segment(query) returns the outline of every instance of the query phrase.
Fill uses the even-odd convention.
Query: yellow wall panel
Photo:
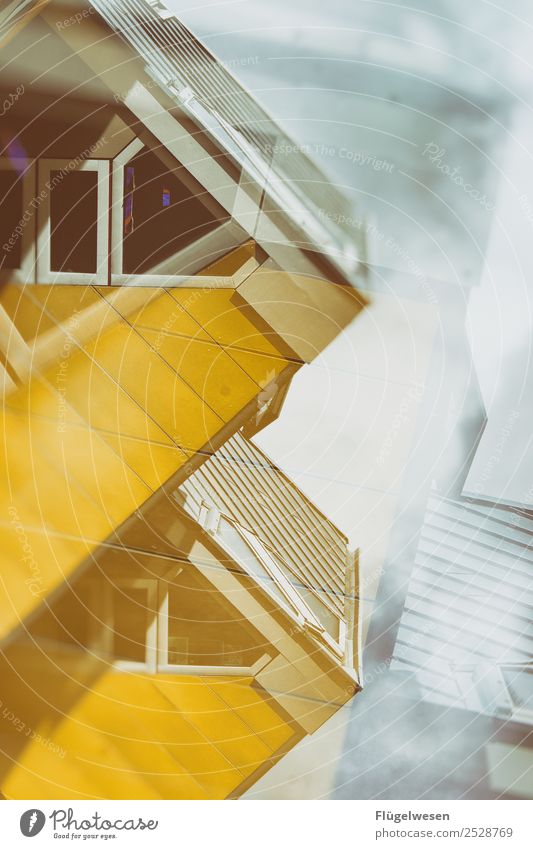
[[[256,258],[256,245],[253,240],[249,240],[212,263],[202,270],[202,275],[218,277],[233,277],[248,262]]]
[[[127,757],[127,752],[122,750],[109,736],[94,730],[87,724],[66,718],[53,733],[54,743],[66,752],[65,758],[66,762],[74,761],[78,769],[77,779],[71,788],[75,798],[86,797],[94,797],[95,792],[102,798],[117,799],[117,789],[123,793],[122,798],[133,799],[156,799],[161,797],[157,787],[151,782],[149,776],[144,776]],[[62,764],[55,772],[63,773]],[[38,759],[38,752],[33,751],[33,755]],[[70,799],[70,793],[64,794]]]
[[[92,383],[94,391],[94,406],[100,408],[97,417],[99,425],[104,425],[105,429],[94,429],[93,433],[104,443],[152,490],[159,488],[187,459],[187,455],[177,447],[118,386],[96,369],[91,376],[96,378]],[[21,413],[30,411],[34,425],[43,417],[57,430],[59,409],[61,417],[61,431],[77,432],[68,426],[86,427],[84,420],[45,380],[33,379],[29,384],[10,394],[5,401],[6,407]],[[129,436],[123,433],[134,429],[136,434]],[[70,380],[79,379],[79,372],[75,369],[76,373]],[[109,403],[115,390],[115,405]]]
[[[236,363],[248,373],[259,386],[263,387],[269,384],[276,379],[287,366],[290,362],[283,358],[242,350],[236,347],[227,347],[227,352]]]
[[[46,315],[51,316],[56,326],[66,325],[67,329],[74,328],[78,313],[103,303],[96,290],[89,286],[40,285],[36,286],[26,287],[26,293],[33,301],[38,303],[42,306],[42,310]],[[98,332],[97,325],[94,331]]]
[[[14,391],[8,394],[4,401],[5,408],[13,410],[28,416],[46,417],[55,422],[57,427],[59,418],[67,422],[79,423],[81,418],[60,396],[49,382],[34,375],[30,382],[19,387]]]
[[[49,459],[55,462],[67,480],[78,483],[84,492],[88,493],[96,503],[115,525],[127,518],[137,506],[149,497],[151,490],[107,444],[102,440],[97,432],[86,427],[66,423],[60,433],[55,423],[35,417],[32,421],[32,436],[46,447]]]
[[[25,522],[33,517],[27,515],[17,499],[17,506],[12,505],[11,522],[0,526],[0,639],[6,637],[56,589],[60,586],[74,568],[87,557],[96,546],[97,541],[67,538],[50,529],[31,530]]]
[[[87,347],[89,353],[131,396],[141,406],[149,410],[152,417],[181,448],[199,449],[221,428],[222,421],[207,405],[136,332],[126,326],[121,325],[111,329]]]
[[[93,289],[124,318],[131,322],[133,317],[142,309],[158,299],[164,294],[165,290],[153,287],[148,288],[144,287],[116,286],[101,286]]]
[[[0,637],[8,634],[52,592],[108,536],[185,463],[189,456],[211,442],[224,425],[234,419],[261,391],[261,384],[271,376],[286,361],[270,356],[277,351],[229,300],[234,290],[103,288],[58,285],[48,286],[4,287],[0,299],[30,346],[38,338],[40,347],[34,349],[33,370],[25,384],[7,393],[1,424],[3,439],[3,486],[0,495],[0,548],[4,556],[4,591],[0,599]],[[20,541],[12,530],[13,516],[31,544],[42,580],[42,594],[32,594],[19,576],[27,574],[21,564]],[[240,364],[222,345],[243,343],[268,359],[267,372],[244,356]],[[47,361],[55,350],[56,360]]]
[[[33,301],[29,293],[33,290],[34,286],[18,286],[11,284],[2,285],[1,304],[12,320],[22,337],[28,342],[55,326],[53,320],[43,310],[41,306]]]
[[[123,521],[246,406],[287,363],[229,300],[233,291],[101,289],[59,286],[9,290],[8,311],[29,343],[41,337],[29,382],[7,395],[1,422],[4,456],[0,502],[0,639],[10,634],[47,600]],[[123,673],[87,652],[56,651],[47,643],[31,643],[22,630],[0,664],[0,673],[15,716],[33,734],[25,739],[13,724],[0,717],[0,788],[11,798],[226,798],[257,769],[270,765],[273,753],[293,737],[293,731],[249,680]],[[243,344],[246,350],[224,348]]]
[[[291,726],[281,718],[278,712],[269,705],[271,698],[265,692],[260,699],[257,693],[251,686],[251,681],[236,681],[232,678],[224,679],[219,678],[213,680],[210,686],[220,699],[235,711],[245,724],[250,727],[271,750],[275,752],[288,742],[293,736],[294,732]]]
[[[107,671],[87,689],[79,685],[78,698],[61,717],[60,713],[53,722],[42,719],[35,730],[49,744],[45,746],[38,740],[21,741],[13,728],[0,757],[0,779],[5,794],[12,798],[29,798],[36,794],[41,798],[186,798],[225,798],[234,791],[251,772],[269,762],[271,751],[238,717],[231,708],[219,712],[214,734],[208,718],[200,719],[206,700],[192,701],[187,711],[167,699],[168,685],[180,688],[180,677],[160,676],[152,677]],[[198,679],[197,696],[210,688]],[[16,755],[16,762],[8,760],[10,750]],[[250,699],[261,699],[250,689]],[[164,679],[160,692],[160,678]]]
[[[8,798],[147,798],[222,799],[233,793],[254,770],[270,766],[273,749],[262,740],[264,729],[276,722],[285,727],[284,740],[292,738],[292,730],[268,705],[261,692],[254,689],[250,678],[155,675],[116,671],[87,653],[58,651],[28,639],[8,649],[5,660],[0,654],[0,677],[9,695],[9,709],[21,727],[32,730],[31,736],[23,734],[9,716],[0,716],[0,785]],[[217,685],[237,693],[238,710],[214,693]],[[243,719],[242,706],[255,708],[256,729]]]
[[[178,678],[175,682],[165,683],[165,692],[179,710],[188,715],[192,724],[217,745],[218,749],[246,776],[257,769],[269,758],[272,753],[268,746],[233,712],[229,713],[225,704],[212,689],[205,685],[202,678]]]
[[[188,459],[188,454],[173,445],[165,445],[153,441],[136,439],[118,434],[101,433],[102,439],[110,445],[118,456],[144,481],[151,490],[155,491],[167,481]]]
[[[131,316],[129,320],[133,326],[154,330],[160,332],[207,340],[211,338],[205,331],[168,292],[163,292],[158,298],[152,300]]]
[[[265,337],[231,301],[235,291],[231,289],[199,290],[181,288],[170,290],[172,297],[178,301],[202,326],[215,341],[223,345],[232,345],[263,353],[275,355],[279,353],[272,342]]]
[[[87,695],[76,709],[74,715],[113,736],[112,742],[128,755],[129,760],[145,771],[148,763],[148,770],[171,775],[186,772],[203,790],[207,797],[224,798],[244,779],[242,773],[220,753],[209,737],[202,734],[195,728],[190,716],[176,708],[167,697],[165,683],[172,677],[174,686],[179,685],[180,678],[175,676],[159,676],[127,675],[116,672],[108,672],[101,678],[91,694]],[[177,786],[165,798],[180,798]],[[127,710],[127,724],[123,716]]]
[[[258,392],[258,385],[217,345],[206,342],[158,333],[154,331],[141,329],[140,333],[153,345],[157,344],[161,355],[207,403],[225,422],[230,421]]]
[[[5,476],[1,496],[3,504],[11,504],[18,512],[23,523],[35,528],[50,527],[67,534],[84,537],[101,538],[100,534],[107,534],[112,527],[112,520],[101,508],[91,493],[84,491],[78,483],[64,477],[64,463],[54,465],[52,452],[46,445],[38,442],[32,430],[20,416],[5,412],[2,423],[10,446],[10,450],[4,471]]]
[[[86,799],[95,797],[79,789],[88,785],[80,763],[71,758],[59,758],[58,754],[39,744],[35,743],[29,745],[19,757],[18,762],[7,775],[2,785],[2,792],[7,799]],[[104,798],[99,793],[97,798]]]
[[[66,422],[59,431],[56,422],[34,416],[29,423],[24,417],[6,411],[4,421],[6,426],[18,430],[16,441],[23,444],[27,440],[28,457],[25,464],[13,458],[8,467],[10,479],[22,482],[21,477],[25,465],[29,476],[35,474],[35,480],[29,484],[45,498],[51,481],[37,477],[35,463],[39,463],[41,457],[45,458],[49,478],[52,474],[63,479],[69,488],[68,493],[73,499],[79,491],[95,504],[112,523],[120,522],[131,513],[139,503],[149,497],[150,491],[95,432],[85,427]],[[44,514],[54,508],[44,500],[40,506]]]
[[[59,392],[64,402],[75,410],[90,426],[102,431],[108,431],[136,438],[151,440],[170,445],[172,441],[162,428],[156,423],[150,413],[142,404],[138,404],[119,384],[94,362],[85,351],[75,349],[68,359],[66,368],[59,370],[57,366],[50,367],[45,373],[45,377],[51,386]]]

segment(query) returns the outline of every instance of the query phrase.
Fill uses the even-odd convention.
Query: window
[[[147,637],[149,622],[149,592],[147,587],[123,584],[112,589],[113,628],[112,635],[113,641],[112,654],[117,660],[141,663],[147,662]]]
[[[203,504],[200,509],[198,520],[215,538],[233,560],[264,589],[280,607],[284,608],[298,623],[308,628],[338,654],[343,655],[344,651],[342,626],[339,618],[320,598],[314,591],[298,582],[287,570],[282,569],[276,557],[255,534],[219,512],[216,508]]]
[[[188,283],[191,276],[200,274],[218,259],[248,240],[247,234],[215,199],[200,187],[198,194],[189,187],[189,173],[179,165],[170,167],[137,138],[114,158],[112,164],[111,251],[111,284],[118,285],[154,284],[165,286],[173,278],[173,285],[182,282]]]
[[[257,628],[239,613],[238,609],[191,564],[174,568],[165,577],[116,578],[94,573],[83,576],[75,585],[67,587],[50,607],[43,609],[28,631],[28,639],[39,642],[49,654],[89,653],[118,669],[156,673],[193,674],[253,674],[260,662],[267,663],[273,648]]]
[[[453,672],[460,696],[466,708],[484,714],[526,724],[533,724],[533,665],[526,663],[502,663],[498,664],[493,661],[479,661],[475,664],[463,664],[452,667]]]
[[[98,206],[98,175],[96,171],[84,171],[65,173],[53,169],[50,173],[50,181],[52,186],[50,202],[51,254],[50,269],[54,272],[97,273],[97,228]]]
[[[179,665],[236,667],[251,667],[257,662],[265,651],[264,641],[259,632],[249,623],[241,618],[237,610],[204,578],[196,571],[184,569],[176,579],[167,585],[168,595],[167,626],[163,621],[163,627],[168,627],[168,643],[166,663],[170,666]]]
[[[0,281],[28,283],[34,282],[35,268],[35,229],[36,225],[34,169],[33,161],[11,157],[0,157]]]
[[[38,164],[38,187],[33,214],[37,216],[37,260],[36,283],[73,283],[107,285],[109,278],[109,162],[102,160],[55,160],[39,159]]]
[[[258,630],[239,614],[236,608],[192,566],[185,566],[172,576],[159,579],[123,579],[107,585],[105,591],[108,597],[104,640],[100,642],[103,652],[118,668],[131,669],[143,668],[152,672],[183,672],[188,670],[211,671],[237,669],[246,674],[265,654],[268,645]]]
[[[0,267],[2,271],[21,268],[21,253],[22,243],[16,229],[19,225],[23,216],[22,181],[16,171],[0,170],[0,201],[2,212],[0,219],[0,246],[7,245],[9,249],[5,252],[1,248],[0,259]],[[14,244],[9,244],[10,238]]]
[[[223,515],[219,515],[215,536],[236,562],[245,568],[246,573],[255,579],[257,583],[264,587],[271,596],[284,607],[288,607],[296,614],[296,609],[290,602],[269,570],[244,535],[244,529],[240,529],[236,524]]]
[[[218,219],[210,212],[200,198],[196,197],[179,178],[179,170],[169,171],[160,159],[150,151],[143,149],[123,167],[123,252],[122,263],[123,273],[130,275],[161,272],[161,265],[192,243],[216,229],[229,216],[221,209]]]
[[[299,583],[298,590],[303,599],[330,635],[336,642],[340,642],[341,633],[340,632],[340,619],[321,599],[318,593]]]
[[[508,693],[513,709],[513,717],[520,721],[533,722],[533,666],[526,666],[510,664],[500,666],[500,670],[507,689]]]

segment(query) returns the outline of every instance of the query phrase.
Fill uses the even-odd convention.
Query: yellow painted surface
[[[253,240],[249,240],[228,253],[203,269],[202,274],[208,276],[223,276],[232,277],[243,265],[256,256],[257,246]]]
[[[6,311],[25,340],[30,341],[46,331],[54,327],[54,322],[43,310],[40,304],[33,301],[26,294],[28,287],[20,286],[3,286],[1,296],[2,306]]]
[[[1,422],[2,451],[0,505],[0,640],[18,626],[107,536],[183,465],[187,458],[206,445],[289,364],[231,301],[233,290],[106,288],[75,286],[8,286],[1,289],[0,303],[29,348],[31,369],[18,371],[19,386],[6,394]],[[9,338],[4,345],[9,363]]]
[[[281,715],[276,703],[248,678],[157,675],[122,672],[85,650],[34,639],[24,628],[29,616],[45,605],[53,592],[69,581],[79,564],[89,559],[103,541],[199,449],[204,447],[256,397],[260,403],[265,385],[276,379],[288,363],[231,301],[233,291],[106,289],[74,286],[4,287],[0,302],[29,350],[29,360],[11,363],[20,384],[6,393],[1,421],[2,449],[0,504],[0,638],[17,634],[0,655],[0,788],[6,797],[15,799],[152,798],[217,799],[233,794],[241,784],[272,764],[273,754],[295,742],[294,727]],[[9,363],[9,338],[4,345]]]
[[[190,290],[181,288],[172,290],[172,296],[189,314],[195,318],[215,341],[223,345],[240,350],[249,350],[275,356],[279,354],[271,340],[258,330],[244,314],[233,305],[232,300],[234,292],[228,289],[208,290]]]
[[[279,376],[286,366],[286,361],[278,357],[270,356],[266,354],[238,349],[231,349],[231,356],[260,386],[265,387]]]
[[[140,407],[146,409],[150,416],[178,446],[196,450],[206,443],[221,427],[222,421],[208,405],[152,347],[126,324],[111,328],[88,345],[87,350],[91,360],[99,365],[127,394]]]
[[[205,399],[211,409],[225,421],[229,421],[232,417],[236,406],[243,407],[258,394],[258,385],[247,373],[245,369],[235,362],[219,345],[200,340],[168,335],[162,336],[158,331],[141,329],[142,336],[152,345],[159,343],[159,351],[164,360],[177,370],[201,398]]]
[[[131,324],[136,327],[151,330],[157,333],[178,335],[191,339],[202,339],[209,341],[211,337],[203,329],[168,292],[162,292],[158,297],[144,305],[130,317]],[[103,292],[104,298],[107,293]]]
[[[295,740],[293,731],[263,692],[252,687],[250,678],[221,678],[163,675],[153,676],[116,671],[88,655],[54,654],[38,645],[20,644],[0,666],[6,694],[0,719],[0,786],[5,796],[13,799],[154,798],[218,799],[227,797],[256,770],[269,766],[275,752]]]

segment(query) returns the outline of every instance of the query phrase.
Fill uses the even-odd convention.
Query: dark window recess
[[[97,226],[98,204],[98,174],[95,170],[66,173],[59,171],[51,171],[50,178],[52,185],[50,201],[51,249],[51,270],[59,272],[86,273],[95,273],[97,269]]]
[[[190,192],[178,177],[178,172],[168,171],[164,164],[151,152],[143,150],[124,168],[124,208],[123,272],[127,274],[140,274],[152,272],[160,264],[217,227],[229,218],[226,212],[221,209],[219,215],[208,210],[202,201]],[[172,273],[179,273],[179,269],[172,269]]]
[[[20,269],[22,256],[21,245],[22,239],[14,230],[20,223],[23,217],[22,200],[22,181],[16,172],[1,170],[0,175],[0,271]],[[2,245],[9,245],[10,238],[13,242],[7,251],[3,251]],[[32,226],[31,220],[29,226]]]
[[[261,634],[211,585],[201,576],[185,569],[169,587],[168,663],[176,665],[223,666],[250,666],[264,654],[268,646]]]
[[[116,659],[135,661],[144,663],[146,659],[146,635],[148,623],[148,595],[147,590],[140,588],[128,588],[118,587],[113,589],[113,610],[114,620],[113,633],[114,639],[113,654]]]

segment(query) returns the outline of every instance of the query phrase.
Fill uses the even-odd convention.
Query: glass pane
[[[217,539],[244,569],[285,605],[289,603],[287,599],[240,533],[230,521],[221,515],[217,532]]]
[[[98,204],[98,173],[94,171],[79,171],[75,172],[51,171],[50,180],[52,186],[50,201],[51,245],[51,270],[76,273],[95,273],[97,269],[97,226]]]
[[[169,600],[168,663],[180,665],[227,666],[251,666],[267,651],[269,645],[262,636],[226,599],[223,595],[195,570],[186,568],[169,586]]]
[[[123,269],[126,274],[147,274],[160,264],[228,219],[221,207],[219,212],[211,211],[179,180],[179,169],[170,172],[155,154],[144,150],[128,163],[124,170],[123,241]],[[187,269],[172,268],[172,273],[186,273]]]
[[[113,637],[113,654],[116,659],[135,661],[144,663],[146,659],[146,634],[148,622],[148,590],[143,588],[134,588],[114,587],[113,592],[113,614],[114,618]]]
[[[22,182],[17,173],[12,171],[0,170],[0,205],[1,209],[0,222],[0,246],[6,245],[9,250],[0,249],[0,270],[6,270],[19,269],[21,265],[21,236],[15,232],[23,218],[22,199]],[[14,244],[9,244],[10,239]]]
[[[240,552],[240,558],[250,574],[260,580],[262,573],[268,575],[262,564],[258,554],[269,564],[275,576],[275,568],[281,572],[290,584],[295,593],[304,601],[320,623],[336,641],[339,637],[340,629],[339,620],[314,592],[300,582],[296,580],[281,558],[277,557],[274,552],[269,550],[259,538],[249,530],[243,529],[240,532],[222,516],[219,525],[219,534],[222,539],[226,539],[229,545],[233,539],[233,550]],[[269,577],[269,586],[279,598],[287,600],[278,588],[277,583]],[[308,615],[300,605],[298,611]],[[240,545],[237,549],[237,539],[240,539]],[[290,602],[293,607],[295,602]],[[257,565],[254,566],[254,559]]]
[[[533,709],[533,669],[523,668],[504,667],[502,670],[504,678],[513,701],[516,707]]]
[[[340,628],[339,618],[325,605],[315,593],[301,584],[297,584],[296,589],[301,596],[331,637],[337,641],[339,640]]]

